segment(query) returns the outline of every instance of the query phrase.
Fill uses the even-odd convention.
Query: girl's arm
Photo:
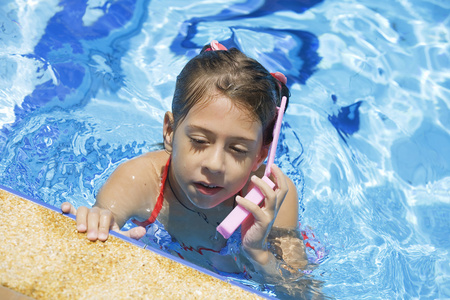
[[[149,217],[149,209],[153,209],[155,197],[151,197],[158,189],[159,180],[157,179],[160,174],[155,166],[153,153],[148,153],[125,162],[118,167],[111,175],[102,187],[97,195],[94,206],[111,211],[119,227],[122,227],[126,221],[132,217],[136,217],[144,220]]]
[[[248,218],[242,225],[242,236],[243,260],[250,264],[250,270],[253,270],[253,276],[262,276],[265,280],[277,282],[283,278],[288,270],[288,275],[305,266],[307,262],[305,248],[302,240],[298,232],[298,197],[295,186],[292,182],[279,168],[274,165],[272,169],[276,187],[273,191],[265,182],[258,178],[252,178],[252,182],[259,187],[261,191],[265,196],[265,204],[261,208],[247,200],[238,198],[238,203],[252,213],[253,218]],[[273,247],[269,249],[269,242]]]
[[[290,178],[286,176],[289,189],[285,199],[279,211],[273,227],[268,236],[268,241],[271,246],[271,248],[277,258],[282,258],[287,265],[295,269],[304,268],[307,263],[306,249],[299,228],[299,201],[296,187]]]
[[[78,232],[87,232],[88,239],[93,241],[98,240],[104,241],[108,238],[109,230],[113,230],[135,239],[142,237],[145,233],[145,229],[141,227],[134,228],[127,232],[119,231],[125,222],[132,217],[137,217],[144,220],[149,215],[148,210],[154,206],[151,195],[155,190],[155,180],[151,177],[157,177],[156,173],[156,169],[149,154],[147,154],[128,161],[120,165],[111,175],[101,189],[98,194],[93,208],[81,207],[77,210],[68,202],[63,203],[61,207],[62,212],[76,214],[77,228]]]

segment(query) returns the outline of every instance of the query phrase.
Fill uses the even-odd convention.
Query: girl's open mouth
[[[205,195],[212,195],[216,194],[222,190],[224,188],[219,186],[218,186],[201,182],[198,182],[194,183],[194,185],[199,192]]]

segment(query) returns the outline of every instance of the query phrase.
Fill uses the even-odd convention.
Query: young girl
[[[264,173],[263,163],[268,153],[278,106],[283,96],[289,96],[285,77],[280,72],[272,75],[261,65],[236,49],[227,49],[215,41],[203,48],[200,54],[187,63],[177,79],[171,112],[165,114],[163,129],[164,150],[145,154],[120,165],[100,190],[93,208],[81,207],[77,210],[68,202],[62,204],[62,212],[76,214],[78,232],[87,232],[87,239],[105,241],[110,229],[135,239],[143,237],[146,232],[145,226],[158,226],[169,233],[173,241],[181,245],[172,253],[209,269],[238,273],[246,271],[252,278],[258,277],[267,282],[282,276],[286,269],[295,270],[307,264],[304,246],[298,232],[298,198],[295,187],[291,181],[276,165],[272,166],[272,180],[276,185],[274,190],[261,179]],[[237,205],[241,205],[252,214],[228,241],[216,232],[216,227]],[[255,184],[265,196],[263,207],[256,205],[243,197]],[[140,226],[125,232],[119,230],[130,217]],[[239,240],[239,247],[234,243],[236,236]]]

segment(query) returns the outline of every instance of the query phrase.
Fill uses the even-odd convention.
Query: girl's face
[[[168,126],[164,125],[165,133],[171,135],[172,160],[171,171],[179,197],[185,196],[197,207],[206,209],[214,207],[237,194],[246,184],[252,171],[256,171],[267,155],[267,147],[262,147],[263,131],[261,123],[250,118],[247,111],[243,111],[236,107],[230,99],[224,96],[218,96],[205,105],[195,105],[180,124],[176,128],[175,132],[166,132]]]

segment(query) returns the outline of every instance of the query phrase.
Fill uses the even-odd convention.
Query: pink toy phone
[[[276,122],[273,133],[273,139],[269,154],[267,163],[264,175],[262,178],[272,189],[276,185],[268,178],[271,173],[271,165],[273,164],[277,147],[279,135],[280,133],[282,120],[286,106],[287,98],[284,96],[282,99],[280,107],[278,109],[278,114]],[[238,204],[232,211],[222,222],[218,225],[217,230],[224,238],[228,239],[247,217],[250,213]],[[258,205],[259,205],[264,198],[264,196],[258,188],[254,186],[250,191],[244,198],[249,200]]]

